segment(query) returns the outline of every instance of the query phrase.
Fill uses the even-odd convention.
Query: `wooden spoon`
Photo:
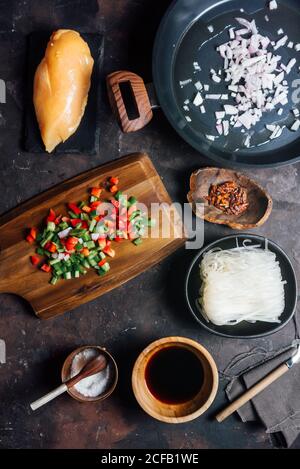
[[[31,409],[35,410],[57,397],[65,392],[76,384],[83,379],[93,375],[100,372],[106,368],[107,364],[107,360],[104,355],[100,355],[95,358],[89,361],[82,369],[77,375],[71,378],[57,388],[52,391],[34,402],[30,404]]]

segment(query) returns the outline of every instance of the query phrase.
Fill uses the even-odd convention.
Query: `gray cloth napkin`
[[[270,437],[272,444],[276,447],[287,448],[291,446],[300,433],[300,364],[296,364],[289,371],[239,410],[238,413],[243,422],[257,421],[261,421]],[[290,348],[282,350],[270,357],[266,358],[258,363],[252,363],[245,372],[236,377],[231,380],[226,389],[226,393],[230,401],[234,400],[259,381],[281,364],[288,360],[295,352],[295,348]]]

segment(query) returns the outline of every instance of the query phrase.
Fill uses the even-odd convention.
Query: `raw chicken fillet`
[[[37,68],[34,79],[34,90],[33,97],[35,110],[42,138],[47,152],[51,152],[58,144],[67,140],[77,130],[86,107],[94,62],[87,44],[76,31],[62,29],[53,33],[46,48],[45,56]]]

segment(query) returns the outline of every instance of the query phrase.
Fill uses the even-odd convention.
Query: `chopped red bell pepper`
[[[123,237],[117,236],[114,238],[114,241],[119,242],[121,242],[125,239]]]
[[[119,179],[116,177],[110,177],[109,181],[111,185],[118,185],[119,183]]]
[[[106,238],[104,237],[102,237],[98,239],[98,243],[101,250],[103,250],[106,246]]]
[[[106,246],[103,250],[104,253],[111,257],[114,257],[115,256],[115,252],[114,249],[110,248],[112,247]]]
[[[70,251],[74,250],[75,247],[78,243],[78,238],[74,237],[71,237],[67,239],[65,245],[67,250]]]
[[[80,219],[70,219],[70,222],[73,227],[77,226],[77,225],[82,223],[82,220]]]
[[[33,237],[29,234],[26,238],[26,240],[31,244],[35,242],[33,241],[35,241]]]
[[[78,214],[82,213],[82,210],[74,203],[69,203],[68,206],[73,213]]]
[[[100,267],[104,265],[107,261],[106,257],[105,259],[104,259],[99,262],[98,263],[99,268]]]
[[[70,224],[71,222],[72,227],[76,227],[77,225],[81,224],[81,228],[84,229],[88,229],[88,225],[87,221],[79,219],[70,219]]]
[[[76,237],[72,237],[72,236],[68,238],[67,241],[68,244],[72,244],[74,247],[77,243],[78,245],[78,238]]]
[[[110,185],[109,191],[112,193],[114,193],[118,191],[118,189],[117,185],[112,185],[111,187]]]
[[[100,198],[100,197],[102,190],[102,189],[97,187],[93,187],[91,190],[91,195],[95,197]]]
[[[90,252],[88,248],[83,248],[81,252],[80,250],[81,254],[83,254],[86,258],[90,253]]]
[[[58,215],[60,216],[56,217],[54,221],[55,225],[57,225],[61,222],[62,216],[63,215]]]
[[[39,256],[35,255],[31,256],[30,257],[30,258],[32,265],[36,266],[37,265],[40,263],[41,259]]]
[[[101,203],[101,201],[96,201],[91,203],[90,204],[90,209],[92,210],[96,210]]]
[[[55,253],[57,249],[55,244],[54,243],[50,241],[51,242],[49,242],[45,245],[45,249],[50,252],[53,253]]]
[[[41,266],[41,270],[47,273],[49,273],[51,270],[51,266],[48,265],[48,264],[44,264]]]
[[[54,222],[56,218],[56,215],[53,209],[52,208],[49,210],[49,214],[47,218],[47,222]]]
[[[38,232],[36,228],[34,227],[33,226],[30,230],[29,235],[35,240],[36,240],[37,234]]]

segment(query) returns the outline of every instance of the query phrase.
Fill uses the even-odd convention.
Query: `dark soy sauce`
[[[152,356],[147,365],[145,371],[145,377],[147,385],[150,391],[155,398],[164,403],[171,404],[178,404],[186,402],[194,398],[202,387],[204,378],[203,369],[200,361],[193,352],[181,347],[175,346],[170,346],[158,351]]]

